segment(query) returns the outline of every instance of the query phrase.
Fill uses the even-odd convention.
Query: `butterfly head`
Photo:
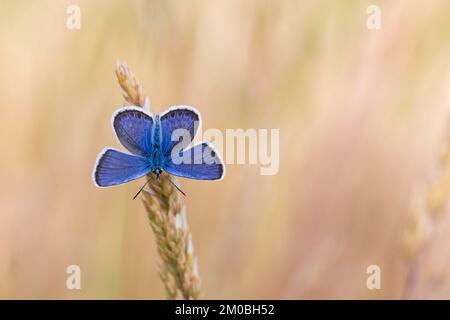
[[[156,176],[157,180],[159,180],[160,174],[161,176],[162,170],[159,168],[158,168],[154,170],[154,172]]]

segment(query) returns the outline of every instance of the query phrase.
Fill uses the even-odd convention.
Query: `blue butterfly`
[[[158,177],[163,170],[173,175],[187,178],[203,180],[221,180],[225,174],[225,166],[219,154],[205,141],[188,148],[199,128],[201,121],[200,114],[194,108],[185,106],[178,106],[170,108],[160,116],[158,115],[154,118],[142,108],[130,106],[122,108],[116,111],[112,119],[112,125],[118,140],[131,154],[126,153],[110,148],[105,148],[98,156],[93,173],[94,184],[99,187],[107,187],[122,184],[142,177],[152,172]],[[178,131],[188,133],[184,135],[176,135]]]

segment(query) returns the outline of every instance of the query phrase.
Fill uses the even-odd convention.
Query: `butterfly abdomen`
[[[161,123],[159,114],[155,118],[155,123],[153,128],[152,139],[152,158],[151,160],[153,164],[154,169],[158,169],[161,167],[162,161],[162,151],[161,153],[162,142]]]

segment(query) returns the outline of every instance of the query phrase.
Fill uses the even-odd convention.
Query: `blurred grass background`
[[[4,149],[0,162],[0,298],[165,298],[156,270],[157,257],[153,238],[141,203],[130,199],[141,185],[140,181],[109,189],[95,189],[90,175],[98,152],[106,145],[118,146],[110,126],[110,116],[123,102],[114,74],[116,58],[124,59],[142,83],[156,113],[176,104],[194,105],[202,112],[204,128],[280,128],[280,170],[277,176],[260,176],[258,166],[228,165],[226,180],[219,182],[182,181],[182,186],[189,196],[185,199],[205,294],[209,298],[450,298],[450,221],[445,206],[448,168],[439,160],[447,138],[450,74],[448,59],[450,52],[450,2],[444,0],[340,1],[315,0],[293,1],[238,0],[224,1],[44,1],[0,1],[0,81],[1,105],[0,130]],[[370,291],[366,288],[366,267],[374,263],[382,267],[382,289]],[[382,30],[374,31],[366,29],[367,5],[378,4],[382,11]],[[73,263],[82,269],[82,290],[66,290],[66,268]],[[81,30],[66,29],[66,7],[74,3],[81,7]],[[424,200],[431,189],[440,194],[439,215],[430,215]],[[410,235],[405,248],[405,232]]]

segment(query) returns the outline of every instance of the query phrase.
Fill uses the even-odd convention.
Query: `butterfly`
[[[201,120],[200,114],[196,109],[186,106],[178,106],[172,107],[162,114],[155,117],[141,108],[133,106],[129,106],[117,110],[112,117],[112,126],[118,140],[130,153],[125,153],[110,147],[105,148],[98,156],[93,173],[93,179],[96,186],[101,187],[107,187],[122,184],[139,178],[153,172],[158,179],[163,170],[170,174],[181,177],[202,180],[221,180],[225,175],[225,167],[222,159],[218,152],[207,142],[202,142],[189,147],[200,126]]]

